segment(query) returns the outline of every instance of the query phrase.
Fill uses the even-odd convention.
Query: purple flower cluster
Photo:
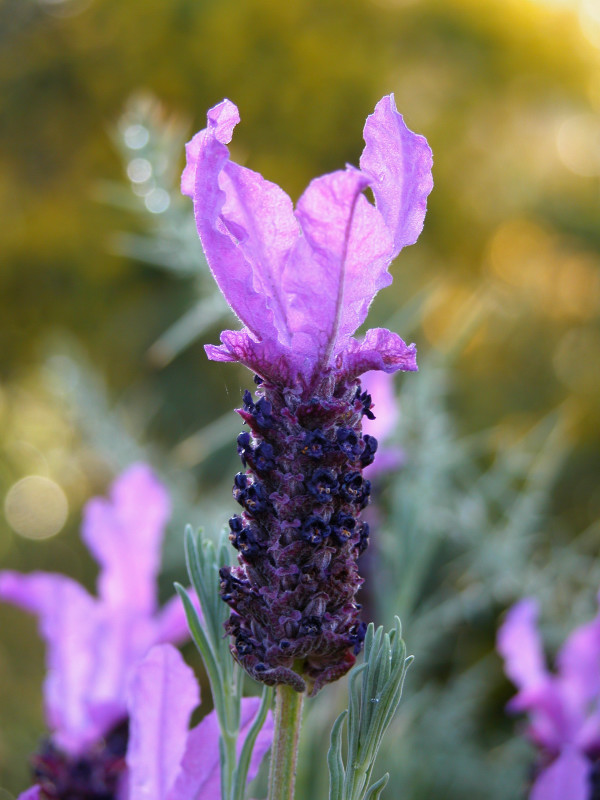
[[[538,607],[533,599],[525,599],[510,609],[498,633],[497,647],[505,662],[505,671],[519,690],[508,706],[511,712],[528,712],[529,722],[526,732],[529,738],[539,749],[539,760],[530,796],[531,800],[600,800],[600,615],[571,634],[557,655],[557,670],[555,675],[548,671],[537,626]]]
[[[432,187],[430,150],[424,138],[408,131],[390,95],[380,101],[364,127],[365,146],[358,169],[351,167],[313,180],[295,206],[278,186],[230,160],[227,146],[239,117],[237,108],[227,99],[208,112],[208,126],[187,145],[187,165],[182,177],[182,191],[193,199],[197,228],[214,278],[245,328],[221,333],[221,345],[205,347],[212,360],[240,362],[256,373],[257,395],[246,392],[240,414],[250,429],[238,436],[238,452],[245,470],[235,477],[234,496],[244,511],[230,520],[231,539],[239,554],[239,566],[222,570],[222,597],[233,609],[226,628],[232,637],[231,652],[253,677],[268,684],[287,683],[299,691],[318,691],[322,685],[343,675],[352,665],[361,647],[365,629],[355,597],[361,583],[355,562],[368,543],[368,527],[359,516],[369,500],[370,484],[361,473],[373,460],[378,445],[375,437],[362,434],[362,417],[373,418],[370,395],[361,388],[359,376],[367,370],[416,370],[416,349],[386,329],[369,329],[361,341],[353,337],[377,291],[392,282],[387,266],[404,246],[415,242],[422,228],[428,194]],[[362,193],[368,187],[374,195],[375,207]]]

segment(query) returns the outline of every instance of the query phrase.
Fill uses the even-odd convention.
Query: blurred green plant
[[[150,361],[157,367],[164,367],[221,319],[231,313],[210,273],[199,241],[189,200],[181,195],[179,166],[185,142],[189,135],[189,122],[173,113],[169,115],[158,99],[149,93],[135,95],[129,99],[125,110],[112,131],[112,140],[120,155],[129,184],[104,181],[97,185],[97,197],[122,211],[131,212],[142,233],[124,232],[112,235],[111,244],[113,252],[167,271],[174,277],[192,278],[196,299],[195,303],[159,337],[149,350]]]

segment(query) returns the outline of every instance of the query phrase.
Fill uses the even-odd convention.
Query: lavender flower
[[[536,777],[530,795],[531,800],[598,800],[600,794],[600,615],[571,634],[557,655],[557,674],[552,674],[547,669],[539,634],[536,626],[538,610],[535,600],[525,599],[510,609],[498,633],[497,647],[505,662],[506,674],[520,690],[507,706],[511,712],[528,712],[529,722],[526,732],[530,740],[539,748],[540,756]]]
[[[227,99],[208,112],[208,126],[187,144],[187,164],[182,177],[182,191],[193,199],[198,230],[210,268],[227,301],[245,326],[241,331],[223,331],[220,346],[208,345],[205,351],[212,360],[240,362],[256,373],[256,397],[246,390],[239,413],[250,428],[237,439],[244,470],[235,477],[234,496],[244,511],[230,520],[232,544],[239,550],[239,567],[222,569],[221,595],[233,610],[227,624],[233,656],[256,680],[314,692],[352,667],[366,631],[355,596],[361,582],[355,561],[368,542],[368,527],[359,517],[369,500],[370,485],[361,472],[372,459],[376,444],[361,435],[362,416],[373,417],[370,396],[361,389],[359,376],[367,370],[416,370],[416,351],[396,334],[381,328],[368,330],[360,341],[353,337],[377,291],[392,282],[387,266],[404,246],[415,242],[422,228],[431,181],[431,153],[425,139],[407,130],[391,96],[383,98],[365,124],[360,171],[352,167],[313,180],[295,206],[278,186],[229,160],[228,142],[239,119],[237,108]],[[375,208],[362,193],[370,187],[376,202]]]
[[[172,645],[162,644],[151,649],[132,674],[128,696],[129,734],[126,756],[127,772],[120,774],[116,787],[104,794],[79,789],[69,794],[48,795],[40,786],[33,787],[21,795],[19,800],[41,800],[47,796],[83,800],[96,797],[105,800],[212,800],[221,796],[220,778],[219,727],[214,710],[192,730],[188,730],[191,713],[200,701],[198,685],[193,672],[184,662],[179,652]],[[273,721],[269,716],[256,740],[248,774],[248,782],[255,778],[261,762],[271,743]],[[242,699],[239,751],[260,704],[258,698]]]
[[[189,637],[184,611],[179,598],[173,598],[161,611],[157,611],[156,584],[164,528],[170,512],[168,494],[145,464],[131,466],[112,485],[109,500],[94,498],[85,506],[82,537],[100,564],[97,598],[92,596],[74,580],[60,574],[0,572],[0,598],[38,616],[41,635],[46,640],[48,671],[44,687],[45,711],[50,736],[32,762],[43,800],[76,796],[91,800],[112,797],[124,769],[127,740],[127,690],[132,671],[151,646],[166,641],[179,642]]]

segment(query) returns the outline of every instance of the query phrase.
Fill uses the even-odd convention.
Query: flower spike
[[[230,540],[238,552],[239,567],[222,566],[220,595],[232,610],[225,627],[231,638],[231,654],[256,679],[268,685],[287,684],[299,692],[317,690],[349,671],[362,647],[366,626],[360,619],[358,559],[368,545],[369,527],[360,517],[372,490],[362,471],[376,459],[377,441],[373,435],[362,436],[362,418],[374,419],[371,396],[361,388],[359,376],[367,371],[416,371],[416,349],[395,333],[379,328],[368,330],[362,339],[353,338],[378,291],[391,283],[390,263],[403,247],[414,242],[422,228],[427,196],[431,189],[431,152],[424,138],[408,131],[390,96],[382,99],[364,127],[365,147],[358,170],[353,166],[313,179],[295,206],[282,190],[258,174],[231,161],[227,146],[240,114],[228,99],[209,111],[207,128],[196,135],[187,146],[187,164],[182,177],[182,191],[193,199],[198,232],[210,267],[227,301],[244,325],[241,331],[222,331],[220,346],[206,345],[206,352],[212,360],[240,362],[256,373],[257,392],[245,392],[239,413],[249,429],[238,437],[237,447],[244,470],[235,477],[233,493],[241,512],[230,520]],[[375,205],[363,193],[371,188]]]

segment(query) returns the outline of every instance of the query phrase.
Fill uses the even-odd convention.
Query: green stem
[[[293,800],[300,729],[302,717],[303,693],[299,693],[290,687],[282,684],[277,686],[276,693],[275,726],[270,766],[268,800]]]

